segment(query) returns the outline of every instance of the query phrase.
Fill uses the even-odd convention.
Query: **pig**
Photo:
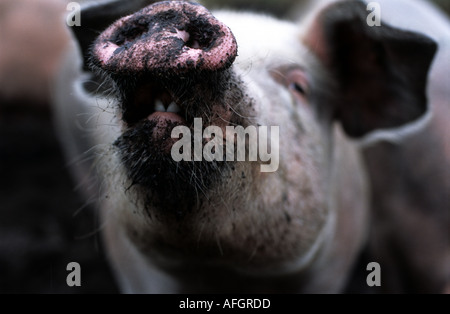
[[[450,288],[450,143],[447,136],[450,132],[448,120],[450,116],[449,100],[450,96],[449,84],[450,80],[450,23],[448,17],[428,3],[419,1],[383,1],[378,1],[382,9],[382,16],[398,28],[419,30],[439,43],[439,47],[429,74],[428,93],[430,117],[424,128],[407,137],[393,138],[389,141],[382,141],[363,147],[363,156],[370,180],[371,190],[371,234],[369,242],[370,252],[383,267],[384,278],[382,288],[386,291],[391,291],[407,293],[442,292],[448,293]],[[404,8],[409,10],[403,14],[395,14]],[[398,132],[393,134],[398,137]]]
[[[429,113],[422,128],[413,132],[414,128],[399,128],[394,132],[377,131],[361,147],[371,189],[371,211],[368,250],[371,259],[376,260],[382,265],[383,283],[380,291],[401,293],[448,292],[450,279],[450,217],[449,213],[450,177],[450,146],[446,136],[450,131],[447,121],[450,116],[450,107],[447,102],[450,97],[448,86],[450,61],[450,25],[448,17],[428,2],[422,1],[388,1],[382,0],[371,3],[379,6],[384,20],[401,29],[419,31],[434,39],[440,45],[430,70],[428,81]],[[331,0],[323,0],[321,6],[335,2]]]
[[[23,0],[2,0],[0,4],[0,37],[2,42],[0,52],[0,98],[5,101],[0,102],[0,110],[7,103],[21,102],[28,101],[38,108],[48,108],[50,100],[50,87],[53,77],[57,70],[60,58],[69,40],[69,36],[61,22],[63,13],[65,9],[64,2],[60,0],[27,1]]]
[[[398,134],[397,139],[419,131],[429,119],[427,78],[437,47],[436,41],[418,32],[393,27],[383,21],[380,26],[369,27],[367,6],[361,1],[340,1],[315,8],[300,24],[252,13],[223,11],[211,12],[199,4],[185,1],[141,1],[86,2],[81,12],[82,26],[74,29],[74,37],[54,89],[56,123],[76,180],[86,198],[98,206],[101,218],[100,228],[108,255],[123,293],[337,293],[344,289],[356,260],[371,236],[371,182],[368,176],[361,143],[379,140]],[[202,131],[213,125],[224,131],[224,138],[218,141],[228,148],[236,144],[238,137],[226,133],[227,127],[279,126],[279,136],[267,141],[269,151],[278,151],[278,168],[271,172],[260,171],[267,160],[173,160],[173,147],[183,139],[172,131],[183,126],[194,133],[187,141],[196,142],[195,119],[202,119]],[[199,140],[205,146],[216,138],[209,134]]]

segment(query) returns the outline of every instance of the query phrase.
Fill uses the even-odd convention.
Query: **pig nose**
[[[92,49],[93,63],[111,74],[117,74],[132,75],[138,73],[148,73],[154,75],[165,76],[185,74],[189,72],[204,71],[219,71],[230,67],[237,55],[237,43],[230,29],[214,17],[207,9],[200,5],[182,1],[166,1],[153,4],[133,14],[120,19],[114,23],[98,37]]]

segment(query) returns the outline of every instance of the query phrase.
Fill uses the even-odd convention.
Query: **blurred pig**
[[[380,27],[368,27],[366,5],[359,1],[344,1],[319,7],[300,25],[257,14],[219,11],[212,13],[199,4],[181,1],[164,1],[147,6],[151,1],[107,1],[85,5],[82,14],[82,28],[73,28],[76,35],[55,88],[55,101],[59,130],[68,158],[74,161],[73,171],[88,199],[95,199],[101,211],[103,238],[123,292],[177,293],[196,292],[289,292],[326,293],[342,291],[354,263],[369,235],[370,184],[357,139],[401,138],[420,129],[429,114],[427,103],[427,77],[437,46],[434,40],[422,34],[393,27],[383,21]],[[211,134],[202,138],[195,132],[195,120],[201,118],[203,131],[214,125],[223,130],[231,126],[252,127],[279,126],[279,138],[267,142],[271,150],[279,149],[279,169],[274,172],[260,172],[263,161],[173,161],[172,150],[179,138],[171,131],[180,126],[193,131],[189,143],[201,140],[204,147],[217,138]],[[236,144],[237,138],[226,136],[222,143],[227,147]]]
[[[0,5],[0,98],[7,100],[19,100],[32,101],[34,105],[48,105],[50,98],[50,85],[61,61],[60,58],[65,50],[70,38],[65,30],[63,14],[66,8],[64,0],[42,0],[38,1],[18,0],[1,0]]]
[[[427,2],[417,1],[383,1],[378,1],[382,9],[382,17],[394,25],[403,29],[418,30],[438,42],[438,50],[429,74],[428,93],[430,117],[424,128],[408,136],[402,136],[402,130],[391,135],[390,141],[382,141],[365,147],[363,151],[372,189],[372,199],[370,249],[371,255],[383,266],[384,275],[382,288],[386,291],[409,293],[440,292],[449,291],[450,287],[450,141],[448,137],[450,133],[450,70],[450,23],[448,17]]]

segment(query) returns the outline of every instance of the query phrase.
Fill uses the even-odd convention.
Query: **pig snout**
[[[143,9],[136,13],[118,20],[99,36],[93,48],[94,62],[104,70],[111,73],[120,74],[140,73],[147,72],[163,75],[172,74],[179,75],[190,71],[201,70],[215,71],[228,68],[233,62],[237,54],[237,46],[235,38],[228,27],[216,19],[207,9],[200,5],[181,1],[167,1],[154,4]]]
[[[204,160],[193,164],[188,160],[176,163],[171,155],[174,144],[180,138],[172,138],[172,132],[177,125],[193,129],[198,118],[202,119],[203,127],[216,126],[224,129],[228,125],[242,125],[232,106],[243,103],[244,95],[231,68],[237,54],[237,45],[235,37],[227,26],[218,20],[203,6],[182,1],[167,1],[156,3],[115,22],[98,37],[91,50],[91,65],[94,70],[112,81],[112,91],[116,93],[119,115],[125,127],[124,132],[114,143],[131,183],[144,191],[146,202],[171,210],[165,212],[182,212],[193,207],[198,190],[204,191],[226,168],[225,162],[211,163]],[[194,182],[193,176],[200,178]]]

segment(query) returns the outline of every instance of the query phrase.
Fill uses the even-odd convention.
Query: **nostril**
[[[187,33],[189,34],[189,38],[187,42],[186,41],[186,46],[195,49],[200,49],[208,51],[214,46],[216,39],[219,35],[220,28],[216,26],[209,24],[198,22],[199,23],[188,25],[186,28]]]
[[[146,23],[138,23],[134,24],[125,25],[122,27],[117,29],[116,33],[111,37],[110,41],[119,46],[121,46],[127,43],[132,42],[141,37],[144,33],[148,32],[148,24]]]
[[[185,42],[185,46],[194,49],[201,49],[207,51],[211,49],[214,45],[215,41],[215,37],[219,37],[219,29],[212,29],[215,28],[211,25],[208,25],[209,29],[205,28],[200,28],[194,25],[184,26],[183,30],[176,29],[177,36]]]
[[[186,46],[193,49],[201,49],[201,46],[199,42],[195,38],[191,37],[186,43]]]

